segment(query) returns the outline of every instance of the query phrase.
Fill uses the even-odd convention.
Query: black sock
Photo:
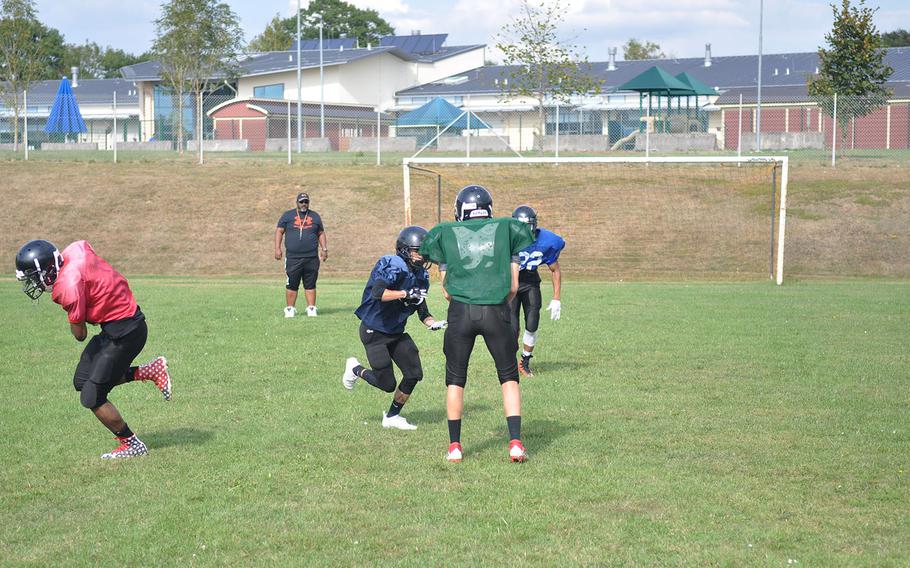
[[[519,415],[505,417],[506,418],[509,432],[510,440],[520,439],[521,429],[521,416]]]
[[[139,368],[134,366],[135,367],[130,367],[126,373],[126,376],[127,382],[132,381],[138,380],[137,375],[136,377],[136,372]]]
[[[357,376],[361,377],[364,381],[373,386],[382,390],[387,390],[383,389],[378,378],[374,372],[370,369],[358,365],[358,366],[354,368],[354,372]]]
[[[448,420],[448,426],[450,439],[450,443],[460,443],[461,425],[461,418],[456,420]]]
[[[405,403],[403,402],[399,403],[397,400],[393,400],[387,413],[387,417],[390,417],[398,415],[402,409]]]
[[[116,437],[120,438],[128,438],[134,435],[126,423],[121,431],[114,432]]]

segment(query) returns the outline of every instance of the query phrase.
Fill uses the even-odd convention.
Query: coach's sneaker
[[[286,306],[284,310],[284,317],[287,318],[292,318],[296,316],[296,308],[293,306]]]
[[[135,376],[137,380],[144,381],[153,381],[158,389],[162,392],[164,399],[168,402],[171,398],[171,378],[169,373],[167,361],[165,357],[159,356],[147,364],[137,368]]]
[[[315,306],[307,306],[307,316],[310,317],[317,317],[317,307]]]
[[[345,370],[342,377],[342,385],[348,390],[352,390],[354,387],[359,377],[354,371],[355,367],[359,366],[358,360],[354,357],[349,357],[346,361]]]
[[[534,376],[531,370],[530,364],[530,360],[534,355],[526,355],[522,354],[518,367],[520,372],[523,376],[532,377]]]
[[[461,462],[463,458],[462,453],[462,448],[461,444],[457,442],[450,443],[450,445],[446,454],[446,460],[449,462]]]
[[[528,455],[520,440],[514,439],[509,442],[509,454],[511,462],[517,462],[519,463],[524,462],[528,459]]]
[[[417,429],[417,426],[408,422],[402,415],[387,416],[383,411],[382,428],[392,428],[402,430],[413,430]]]
[[[116,437],[120,443],[119,447],[112,451],[101,456],[102,459],[115,459],[136,457],[148,454],[148,448],[135,434],[127,438]]]

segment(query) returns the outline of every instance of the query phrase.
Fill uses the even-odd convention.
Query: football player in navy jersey
[[[553,298],[547,308],[552,320],[559,320],[561,309],[561,272],[558,260],[561,252],[565,246],[565,240],[557,234],[537,226],[537,213],[531,206],[523,205],[514,210],[512,217],[531,226],[535,237],[535,242],[519,253],[520,265],[518,293],[512,303],[513,318],[512,325],[514,333],[518,337],[522,308],[524,312],[525,331],[522,340],[522,349],[519,370],[524,376],[533,376],[530,363],[536,342],[542,304],[542,297],[540,288],[541,280],[537,269],[543,264],[547,265],[551,271],[553,290]]]
[[[394,394],[389,411],[383,414],[382,427],[413,431],[417,427],[409,422],[399,413],[423,375],[419,350],[405,328],[408,318],[416,312],[421,321],[431,330],[446,328],[446,320],[436,321],[430,313],[425,302],[429,287],[429,274],[425,267],[426,259],[417,251],[428,231],[422,227],[410,226],[400,231],[396,243],[396,254],[382,256],[374,266],[363,292],[361,304],[355,312],[361,321],[360,338],[365,348],[370,369],[361,365],[355,357],[348,358],[342,380],[343,387],[352,390],[359,378],[379,389]],[[402,373],[402,379],[396,390],[396,381],[392,365],[394,361]]]

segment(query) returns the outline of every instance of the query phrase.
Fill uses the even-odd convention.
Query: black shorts
[[[448,311],[448,324],[444,339],[444,352],[446,359],[446,385],[465,386],[469,361],[477,335],[482,336],[489,352],[493,358],[500,384],[510,381],[518,381],[517,355],[518,345],[516,336],[511,327],[512,314],[508,304],[482,305],[466,304],[452,299]]]
[[[286,258],[285,263],[285,268],[287,276],[286,289],[296,291],[298,290],[302,279],[304,289],[307,290],[315,289],[319,271],[320,263],[318,257],[309,257],[311,258],[293,259]]]
[[[147,337],[147,325],[143,318],[132,331],[116,339],[104,331],[92,337],[84,349],[74,374],[73,383],[75,390],[80,392],[80,401],[86,408],[95,409],[107,402],[107,395],[116,386],[124,382],[124,378],[134,359],[143,350]]]
[[[411,337],[408,333],[394,334],[388,334],[375,330],[369,329],[362,322],[358,333],[365,349],[370,367],[374,372],[379,382],[378,388],[391,393],[396,385],[392,364],[397,365],[402,373],[402,385],[408,385],[401,391],[410,395],[414,384],[422,379],[423,375],[422,366],[419,354],[419,350]]]
[[[518,336],[521,320],[521,311],[524,311],[524,325],[525,330],[532,333],[538,330],[540,319],[540,312],[542,305],[542,297],[539,280],[537,283],[527,282],[520,283],[517,294],[511,305],[512,313],[512,323],[513,335]]]

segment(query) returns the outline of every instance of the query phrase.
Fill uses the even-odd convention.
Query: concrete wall
[[[249,150],[249,141],[246,139],[241,139],[237,140],[205,140],[203,146],[203,152],[244,152]],[[198,151],[197,140],[188,140],[186,149],[189,151]]]
[[[44,142],[41,146],[41,150],[50,150],[54,151],[61,150],[98,150],[98,144],[89,142],[71,143],[58,143]]]
[[[559,138],[559,147],[560,151],[601,152],[609,150],[610,145],[608,136],[598,135],[565,135],[561,134]],[[546,153],[555,151],[556,135],[547,135],[543,137],[543,149]]]
[[[328,152],[332,151],[331,142],[329,138],[306,138],[302,140],[302,152]],[[287,152],[287,138],[271,138],[265,140],[265,152]],[[292,152],[296,152],[297,146],[297,139],[291,138],[291,148]]]
[[[761,135],[761,150],[789,150],[812,149],[820,149],[824,148],[824,138],[825,134],[821,132],[789,132],[785,133],[777,132],[763,132]],[[748,137],[744,134],[742,139],[743,151],[754,151],[755,147],[755,133],[749,133]]]
[[[416,137],[405,137],[387,138],[383,137],[380,142],[380,151],[387,152],[408,152],[412,153],[416,151]],[[349,151],[354,152],[376,152],[376,137],[357,137],[355,138],[350,138]]]
[[[470,148],[472,152],[497,151],[508,151],[509,147],[505,142],[494,136],[470,136]],[[467,136],[447,136],[443,135],[438,140],[437,151],[458,152],[467,152]]]
[[[117,150],[131,151],[135,150],[140,151],[170,151],[174,149],[171,141],[153,141],[139,142],[131,141],[129,142],[117,142]]]
[[[716,135],[712,133],[665,134],[655,133],[650,134],[650,150],[663,152],[678,151],[713,151],[717,149],[718,140]],[[646,138],[643,134],[639,134],[636,138],[635,149],[639,151],[645,151],[646,147]]]

